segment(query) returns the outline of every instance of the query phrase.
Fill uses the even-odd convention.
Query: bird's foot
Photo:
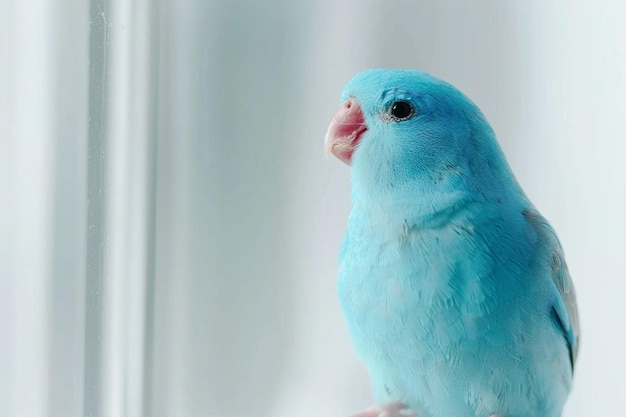
[[[364,412],[356,414],[350,417],[419,417],[416,413],[406,407],[403,403],[397,402],[390,402],[392,403],[387,403],[380,406],[374,406]]]

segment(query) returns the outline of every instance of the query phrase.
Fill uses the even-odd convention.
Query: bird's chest
[[[494,264],[487,247],[470,226],[451,224],[436,230],[416,230],[406,227],[389,239],[381,241],[361,230],[352,231],[346,238],[341,256],[338,286],[341,303],[352,339],[360,356],[367,362],[381,363],[388,359],[394,362],[407,356],[402,352],[411,352],[410,360],[432,363],[436,359],[457,354],[461,340],[466,347],[486,336],[490,314],[495,314],[499,301],[497,283],[494,279]]]

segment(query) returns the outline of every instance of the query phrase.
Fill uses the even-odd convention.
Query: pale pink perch
[[[378,417],[380,413],[379,412],[378,410],[375,410],[371,411],[367,411],[350,416],[351,417]]]
[[[351,416],[349,417],[420,417],[420,416],[407,409],[402,403],[396,402],[385,404],[379,407],[372,407],[368,410]],[[502,417],[497,414],[493,414],[488,417]]]
[[[380,406],[375,406],[364,412],[351,416],[352,417],[419,417],[418,415],[407,409],[405,405],[399,402],[394,402],[390,403],[387,403]]]

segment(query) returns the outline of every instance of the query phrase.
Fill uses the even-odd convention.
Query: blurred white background
[[[564,414],[568,417],[623,415],[626,367],[624,238],[626,229],[626,5],[619,1],[573,2],[423,1],[318,1],[314,2],[195,0],[0,0],[0,416],[180,416],[343,417],[367,407],[371,401],[366,373],[351,352],[335,293],[336,258],[350,208],[348,168],[335,159],[324,159],[322,141],[328,123],[338,106],[341,87],[357,72],[374,66],[423,69],[458,86],[480,106],[496,131],[522,186],[560,235],[578,292],[583,341],[573,391]]]

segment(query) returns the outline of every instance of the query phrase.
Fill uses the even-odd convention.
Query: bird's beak
[[[360,106],[358,102],[355,98],[348,98],[335,114],[328,128],[325,139],[325,151],[327,156],[331,153],[348,165],[351,165],[352,160],[352,156],[360,139],[362,134],[368,129]]]

